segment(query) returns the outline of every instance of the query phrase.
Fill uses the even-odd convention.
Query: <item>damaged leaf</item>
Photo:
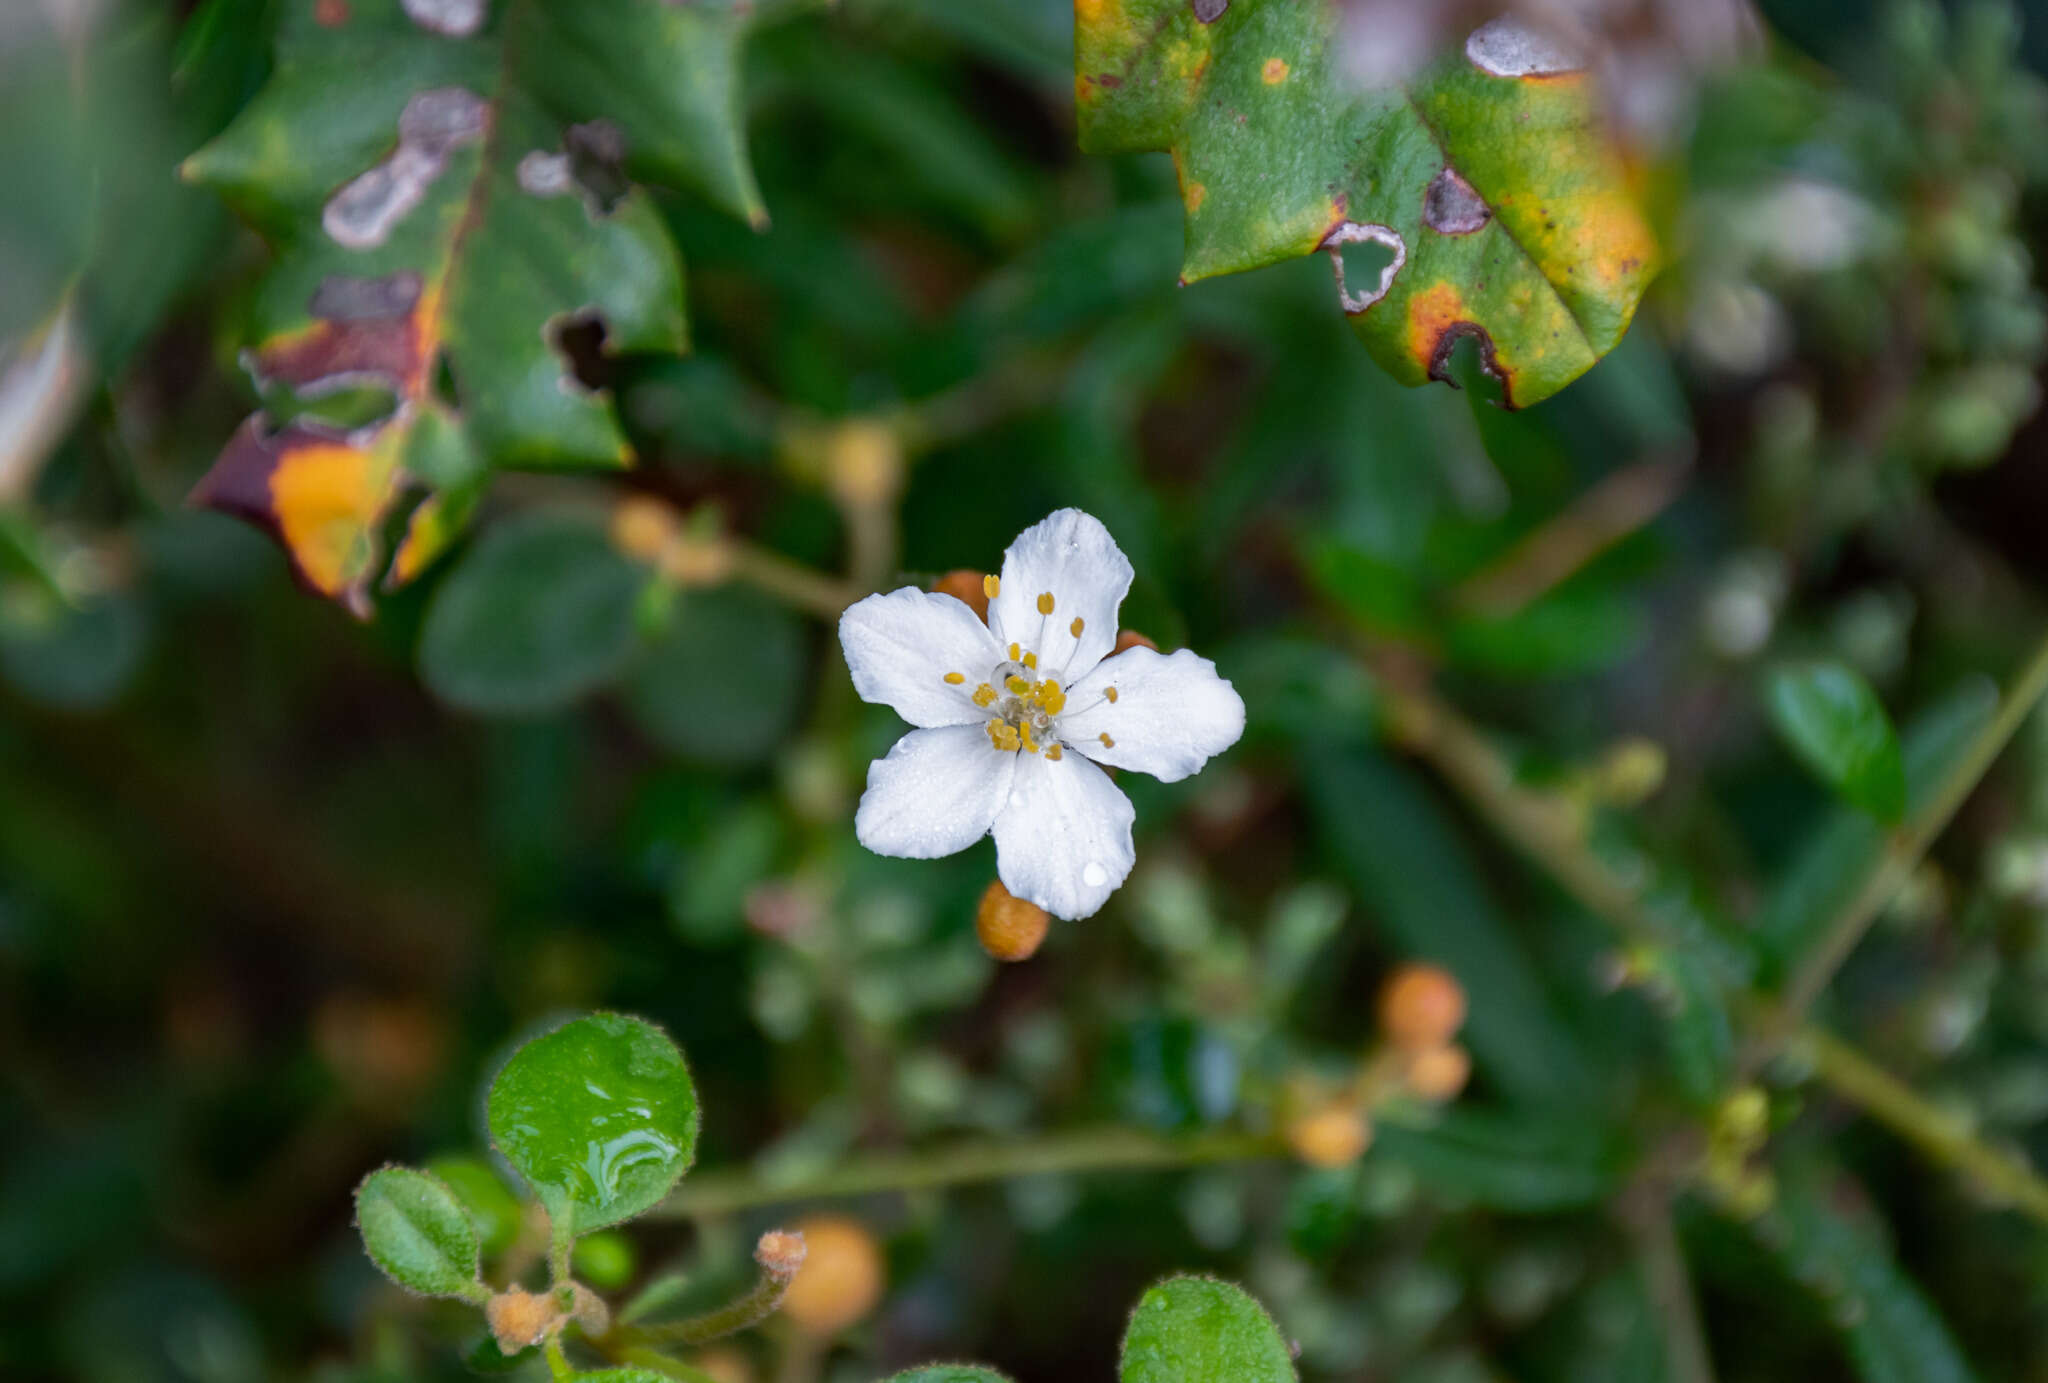
[[[757,225],[765,219],[742,146],[736,66],[749,6],[628,0],[593,7],[580,0],[355,0],[343,7],[294,0],[279,27],[276,75],[226,131],[185,161],[184,176],[216,190],[275,244],[278,259],[250,305],[245,363],[271,409],[252,417],[230,441],[193,500],[255,521],[282,542],[302,583],[366,615],[373,587],[410,581],[461,532],[490,473],[500,468],[621,467],[632,458],[610,397],[581,383],[562,341],[564,328],[591,323],[609,352],[680,352],[686,345],[681,255],[637,176],[689,187]]]
[[[1406,87],[1361,87],[1342,69],[1333,0],[1236,0],[1224,7],[1187,0],[1076,0],[1076,89],[1083,149],[1097,153],[1168,149],[1174,158],[1186,214],[1184,283],[1327,250],[1336,266],[1339,303],[1374,358],[1405,384],[1443,378],[1456,342],[1472,336],[1511,407],[1535,403],[1564,387],[1618,344],[1657,265],[1657,248],[1601,125],[1587,74],[1554,44],[1510,19],[1494,20]],[[1345,278],[1342,248],[1368,241],[1384,248],[1376,281]]]

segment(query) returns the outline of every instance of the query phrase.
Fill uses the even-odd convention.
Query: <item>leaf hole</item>
[[[1406,246],[1400,235],[1388,227],[1347,221],[1339,224],[1321,243],[1330,255],[1340,304],[1347,314],[1361,314],[1385,296],[1406,259]]]
[[[548,326],[549,344],[567,365],[567,377],[584,390],[594,392],[612,389],[617,379],[617,363],[605,350],[607,330],[602,318],[591,310],[555,319]]]

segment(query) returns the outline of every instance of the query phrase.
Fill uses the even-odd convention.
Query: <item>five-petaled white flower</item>
[[[1132,582],[1133,567],[1098,519],[1064,508],[1021,534],[1006,552],[1000,576],[984,580],[990,598],[986,624],[961,600],[911,587],[867,597],[844,612],[839,631],[853,682],[863,700],[889,705],[916,727],[871,768],[856,817],[856,836],[870,851],[895,857],[934,858],[961,851],[993,832],[1001,881],[1010,892],[1068,920],[1094,914],[1134,867],[1133,806],[1098,764],[1146,772],[1171,783],[1189,776],[1240,738],[1245,720],[1244,702],[1210,662],[1184,649],[1167,656],[1140,645],[1115,654],[1118,609]]]

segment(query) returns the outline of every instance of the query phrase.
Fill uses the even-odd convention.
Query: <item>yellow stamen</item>
[[[997,692],[991,685],[984,683],[978,686],[976,690],[971,696],[972,703],[984,708],[990,705],[997,698]]]
[[[944,675],[943,679],[947,684],[956,685],[960,685],[964,684],[965,679],[963,674],[956,672],[950,672]]]
[[[1012,676],[1007,679],[1005,684],[1012,693],[1021,696],[1029,693],[1031,689],[1031,684],[1020,677]]]
[[[1000,583],[998,575],[991,574],[984,576],[982,585],[986,598],[994,599],[999,593]]]
[[[1052,593],[1046,592],[1039,595],[1037,599],[1037,607],[1041,615],[1049,615],[1054,611],[1055,601]]]
[[[1116,688],[1112,686],[1105,689],[1105,698],[1111,703],[1115,703],[1118,699],[1118,693]]]
[[[1009,660],[1014,662],[1021,661],[1020,645],[1016,642],[1012,642],[1009,646]]]
[[[1020,725],[1017,729],[1017,733],[1020,738],[1023,749],[1027,752],[1034,754],[1039,753],[1039,748],[1033,739],[1029,725]]]
[[[1063,746],[1056,741],[1045,750],[1045,756],[1048,761],[1059,762],[1063,757]]]
[[[1100,741],[1105,748],[1114,748],[1114,741],[1108,733],[1104,732],[1098,735]]]
[[[1025,652],[1020,660],[1026,668],[1035,670],[1038,665],[1038,660],[1034,652]]]
[[[1084,627],[1084,619],[1078,615],[1072,622],[1071,627],[1071,632],[1072,636],[1078,639],[1082,634]]]

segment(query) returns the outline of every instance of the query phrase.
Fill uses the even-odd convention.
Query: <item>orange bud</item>
[[[1406,1086],[1421,1099],[1438,1102],[1453,1099],[1463,1090],[1469,1079],[1471,1068],[1470,1054],[1461,1046],[1452,1043],[1415,1050],[1410,1058],[1405,1077]]]
[[[1381,991],[1379,1006],[1380,1022],[1390,1041],[1411,1052],[1441,1046],[1449,1042],[1462,1025],[1466,1011],[1466,995],[1455,977],[1439,966],[1418,962],[1402,966],[1394,972]]]
[[[637,561],[653,564],[660,560],[666,548],[680,533],[680,520],[674,508],[665,501],[648,495],[634,494],[620,501],[613,511],[610,524],[611,541],[619,552]]]
[[[1369,1147],[1372,1137],[1371,1125],[1362,1109],[1351,1103],[1339,1101],[1313,1108],[1291,1120],[1284,1130],[1288,1144],[1300,1159],[1311,1166],[1328,1169],[1346,1166],[1358,1160]]]
[[[756,1262],[772,1277],[786,1281],[795,1276],[802,1266],[807,1256],[806,1240],[801,1232],[774,1230],[760,1235],[755,1251]]]
[[[1132,647],[1143,647],[1159,653],[1159,646],[1150,638],[1134,630],[1128,629],[1121,629],[1118,634],[1113,653],[1120,653]]]
[[[489,1298],[484,1308],[487,1322],[502,1352],[509,1356],[538,1343],[561,1316],[547,1293],[531,1293],[515,1287]]]
[[[730,577],[734,563],[731,547],[720,537],[679,536],[660,553],[659,562],[661,573],[669,581],[681,586],[706,586],[720,584]]]
[[[808,1252],[782,1300],[781,1311],[795,1326],[814,1336],[832,1336],[868,1315],[879,1302],[885,1285],[885,1267],[878,1245],[864,1226],[848,1217],[827,1215],[808,1218],[798,1226]]]
[[[902,448],[894,428],[875,419],[855,418],[839,423],[830,430],[824,447],[828,482],[834,494],[844,502],[872,507],[893,503],[902,486],[904,463]]]
[[[985,587],[985,578],[981,573],[966,569],[956,569],[946,573],[933,586],[934,593],[953,596],[969,606],[986,623],[989,599]]]
[[[1049,928],[1049,916],[1043,908],[1013,896],[999,880],[994,880],[985,891],[978,906],[976,924],[977,935],[984,949],[991,957],[1004,962],[1021,961],[1033,956],[1042,943]]]

